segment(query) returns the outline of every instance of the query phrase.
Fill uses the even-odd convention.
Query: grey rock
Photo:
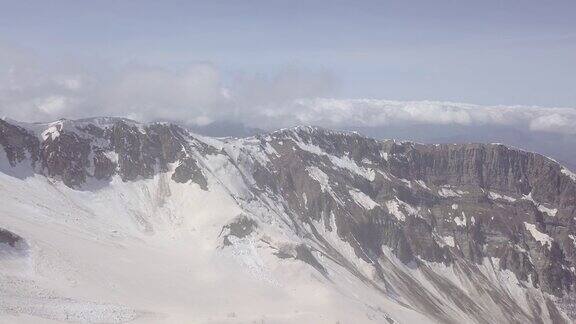
[[[453,322],[454,318],[444,312],[440,301],[425,292],[414,279],[401,273],[386,251],[390,252],[410,269],[420,269],[458,303],[458,307],[478,314],[478,322],[491,323],[490,315],[482,312],[483,305],[437,274],[428,271],[425,265],[432,262],[453,266],[470,279],[476,290],[495,302],[510,322],[537,322],[544,312],[558,322],[563,322],[553,301],[542,303],[532,299],[530,313],[519,311],[515,301],[488,282],[479,267],[488,260],[501,269],[512,271],[523,287],[531,286],[566,301],[574,299],[576,269],[576,182],[567,175],[559,164],[541,155],[494,144],[427,145],[407,142],[379,141],[351,133],[336,132],[314,127],[299,127],[255,136],[246,141],[230,139],[221,141],[233,142],[237,150],[231,153],[214,146],[176,125],[163,123],[141,124],[128,120],[104,118],[93,121],[62,121],[58,136],[42,139],[29,127],[14,125],[0,119],[0,142],[11,166],[28,162],[32,171],[57,179],[70,187],[80,188],[91,179],[108,180],[117,175],[125,182],[149,178],[161,172],[172,172],[171,179],[179,183],[196,183],[204,190],[209,190],[210,168],[205,165],[207,155],[223,155],[234,167],[252,192],[236,199],[259,199],[265,196],[281,204],[289,218],[287,224],[303,241],[276,255],[304,261],[328,278],[330,273],[314,253],[320,253],[383,293],[402,295],[438,321]],[[222,233],[224,248],[233,244],[231,237],[244,238],[259,231],[257,221],[243,214],[224,227]],[[326,239],[325,232],[331,232],[351,246],[356,256],[374,268],[374,278],[367,278]],[[532,235],[528,226],[551,238],[552,244],[543,244]],[[368,207],[354,198],[351,191],[359,193],[374,204]],[[311,175],[311,167],[325,176],[326,184]],[[395,277],[395,286],[388,281]]]
[[[223,234],[223,241],[225,246],[231,245],[232,243],[229,238],[231,236],[238,238],[244,238],[253,233],[258,226],[256,221],[252,219],[245,215],[240,215],[231,222],[225,226],[222,230],[221,235]]]

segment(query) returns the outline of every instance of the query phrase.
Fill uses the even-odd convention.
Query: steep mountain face
[[[143,246],[159,245],[152,253],[193,240],[191,246],[182,247],[180,258],[195,258],[193,265],[202,268],[204,260],[237,260],[231,264],[247,274],[230,281],[215,282],[214,287],[240,287],[244,277],[257,278],[265,292],[293,291],[295,301],[258,311],[274,322],[382,322],[567,323],[575,315],[573,294],[576,271],[576,174],[543,156],[494,144],[425,145],[407,142],[379,141],[351,133],[341,133],[313,127],[299,127],[243,139],[219,139],[197,136],[174,124],[142,124],[112,117],[73,121],[63,120],[48,124],[26,124],[0,120],[0,187],[3,197],[0,212],[0,264],[0,297],[0,316],[36,316],[55,320],[126,321],[135,319],[154,322],[174,311],[176,302],[165,296],[166,310],[121,297],[135,293],[129,285],[114,293],[78,294],[80,287],[99,287],[88,269],[74,262],[75,252],[55,243],[48,244],[40,237],[58,232],[82,241],[82,236],[93,237],[96,242],[131,246],[112,254],[123,260]],[[25,282],[45,290],[42,277],[62,281],[50,299],[41,299],[42,292],[14,288]],[[222,318],[206,315],[200,322],[251,322],[250,312],[233,311]],[[63,254],[66,266],[44,256],[47,252]],[[74,286],[57,273],[63,267],[74,276]],[[266,294],[252,291],[253,302],[261,306],[269,302],[257,299]],[[325,295],[311,301],[309,294],[318,289],[326,289]],[[123,267],[118,270],[102,269],[112,281]],[[106,254],[112,247],[95,248],[95,256]],[[176,287],[177,296],[186,299],[186,287]],[[287,314],[289,308],[308,307],[305,312]],[[241,299],[229,302],[236,307],[249,302]],[[67,302],[47,307],[60,297]],[[167,245],[157,238],[171,237]],[[50,234],[41,231],[42,226],[52,229]],[[177,263],[177,259],[165,258],[161,261]],[[222,271],[217,278],[233,275]],[[191,299],[182,309],[195,304]],[[201,236],[208,241],[195,241]]]

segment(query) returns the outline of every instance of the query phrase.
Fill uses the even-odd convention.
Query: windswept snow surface
[[[331,163],[340,168],[345,169],[355,174],[357,174],[369,180],[370,181],[374,181],[376,173],[374,170],[366,168],[360,166],[354,161],[347,156],[339,157],[332,155],[326,153],[318,146],[300,142],[296,142],[296,145],[301,149],[310,153],[322,156],[327,156]]]
[[[543,246],[547,246],[549,250],[550,249],[553,241],[553,239],[548,235],[539,231],[536,226],[536,225],[525,222],[524,224],[526,229],[532,236],[536,241],[540,242]]]
[[[490,191],[488,195],[489,198],[493,200],[497,200],[500,199],[510,202],[515,202],[516,200],[515,198],[505,195]]]
[[[438,192],[438,194],[442,197],[448,198],[453,197],[461,197],[466,192],[459,190],[454,190],[448,187],[442,187]]]
[[[576,175],[575,173],[571,171],[566,168],[562,168],[561,171],[564,174],[570,178],[574,181],[576,181]]]
[[[350,190],[349,192],[354,201],[360,206],[368,210],[370,210],[378,206],[378,205],[379,204],[372,200],[369,196],[362,192],[358,190]]]
[[[181,184],[169,180],[169,174],[160,173],[152,179],[124,183],[116,177],[111,183],[94,190],[75,190],[41,176],[32,176],[22,180],[0,172],[0,227],[20,236],[31,246],[29,252],[15,260],[8,260],[0,254],[0,323],[50,323],[65,322],[116,323],[132,321],[138,323],[329,323],[382,323],[388,314],[400,322],[428,322],[426,317],[376,292],[336,264],[330,264],[331,282],[305,263],[294,260],[278,258],[267,244],[254,237],[243,238],[230,249],[223,249],[221,233],[223,226],[239,215],[264,206],[242,206],[235,198],[244,188],[231,179],[228,184],[216,177],[209,178],[209,191],[203,191],[195,183]],[[276,226],[261,223],[263,233],[278,240],[288,241],[294,238]],[[227,169],[227,164],[222,161],[220,168]]]
[[[539,211],[551,217],[557,216],[556,215],[558,211],[556,208],[549,208],[540,203],[536,201],[532,198],[532,193],[530,192],[529,194],[522,197],[522,199],[524,199],[530,201],[536,206]]]

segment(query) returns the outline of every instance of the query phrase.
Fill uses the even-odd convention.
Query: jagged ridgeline
[[[342,277],[349,276],[378,296],[428,320],[443,323],[473,322],[480,323],[565,323],[575,316],[573,294],[576,271],[576,175],[549,158],[497,144],[428,145],[367,138],[358,134],[337,132],[315,127],[297,127],[242,139],[205,137],[193,134],[183,127],[167,123],[143,124],[119,118],[97,118],[82,120],[63,120],[48,124],[31,124],[0,120],[0,172],[19,181],[41,176],[79,192],[97,192],[117,183],[139,183],[164,177],[154,184],[162,188],[161,203],[176,199],[175,188],[195,187],[200,196],[224,191],[238,207],[238,213],[222,220],[216,237],[219,253],[248,246],[258,253],[272,255],[279,269],[289,261],[304,266],[316,279],[316,285],[344,286]],[[380,305],[376,299],[362,301],[378,314],[374,321],[402,322],[400,312]],[[137,216],[138,230],[150,237],[161,231],[147,216]],[[27,240],[25,233],[14,233],[19,239]]]

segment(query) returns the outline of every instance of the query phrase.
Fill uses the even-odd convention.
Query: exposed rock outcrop
[[[56,179],[73,188],[80,188],[89,181],[109,181],[116,176],[125,181],[151,178],[160,173],[169,173],[173,182],[195,184],[204,190],[210,190],[209,174],[230,173],[249,188],[234,199],[245,201],[260,199],[268,204],[272,199],[290,219],[284,220],[304,242],[278,252],[278,256],[303,261],[329,278],[329,272],[317,256],[321,255],[333,260],[376,288],[391,294],[400,291],[420,307],[420,311],[433,314],[437,320],[451,322],[452,318],[440,311],[440,302],[420,292],[413,278],[393,272],[389,252],[409,268],[417,269],[428,264],[439,264],[457,269],[470,279],[477,291],[489,296],[494,303],[501,299],[503,312],[514,303],[497,288],[487,286],[483,269],[488,265],[513,273],[522,287],[536,289],[552,296],[568,298],[573,295],[576,272],[576,181],[569,171],[546,157],[496,144],[427,145],[406,142],[380,141],[351,133],[340,133],[312,127],[299,127],[245,139],[231,139],[214,142],[194,135],[176,125],[157,123],[146,125],[127,120],[103,118],[77,121],[61,121],[47,125],[15,124],[0,120],[0,143],[11,166],[27,164],[37,173]],[[224,246],[232,245],[234,238],[241,239],[258,231],[257,221],[242,215],[223,229]],[[331,232],[352,248],[356,257],[374,269],[374,278],[365,275],[341,253],[326,236]],[[479,310],[484,306],[454,286],[449,286],[437,274],[429,273],[430,277],[466,308]],[[538,312],[509,315],[508,322],[537,321],[543,305]],[[549,317],[559,318],[554,302],[545,307]],[[206,165],[210,161],[225,161],[234,168],[223,171],[223,165]],[[402,284],[390,285],[387,279],[396,275]],[[478,316],[478,322],[489,322],[489,318]],[[276,207],[269,207],[271,215]]]

